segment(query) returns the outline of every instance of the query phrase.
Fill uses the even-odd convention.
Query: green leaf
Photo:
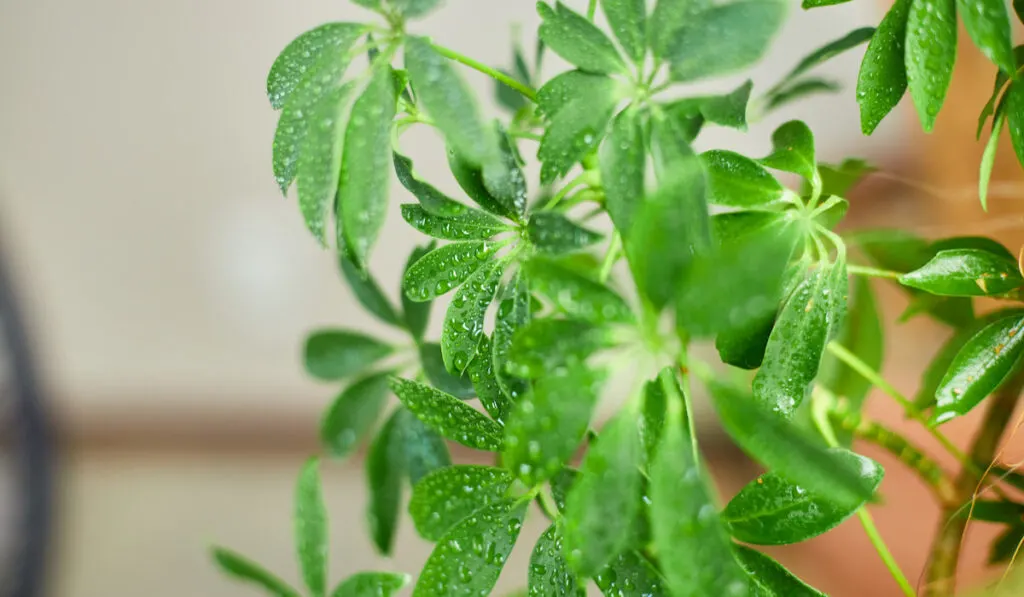
[[[997,106],[997,101],[1001,106],[1006,104],[1000,101],[1001,92],[1009,80],[1007,74],[1000,70],[996,74],[994,81],[993,90],[988,100],[979,115],[976,133],[976,138],[980,139],[986,123],[989,117],[993,115]],[[1016,48],[1015,53],[1020,52],[1021,48]]]
[[[389,0],[389,2],[402,16],[415,18],[424,16],[434,10],[441,4],[443,0]]]
[[[1010,84],[1009,88],[1006,94],[1006,115],[1011,142],[1019,162],[1024,163],[1024,85],[1016,82]]]
[[[543,253],[556,255],[580,250],[602,241],[603,235],[587,229],[577,224],[561,213],[555,212],[543,211],[532,214],[527,226],[527,233],[530,240],[538,250]]]
[[[983,210],[987,212],[988,189],[996,156],[998,150],[999,140],[1006,118],[1005,112],[997,115],[994,121],[992,131],[989,139],[987,143],[981,160],[979,172],[979,197]]]
[[[408,584],[411,579],[408,575],[402,574],[379,572],[363,572],[351,576],[337,586],[332,593],[332,597],[392,597],[397,592]]]
[[[406,408],[402,407],[396,409],[395,440],[401,447],[401,458],[410,482],[414,486],[424,477],[434,471],[451,465],[451,457],[445,440],[436,432],[428,427]]]
[[[499,384],[494,365],[493,350],[491,339],[485,334],[481,339],[478,349],[478,356],[471,361],[466,373],[471,380],[477,397],[487,413],[499,424],[503,424],[512,408],[511,400],[506,395]]]
[[[280,109],[285,106],[292,93],[309,73],[312,73],[331,61],[343,61],[346,66],[350,58],[350,51],[357,41],[366,31],[366,25],[354,23],[335,22],[326,24],[306,32],[289,43],[276,59],[270,70],[267,81],[267,94],[273,109]]]
[[[793,226],[783,225],[741,238],[729,239],[713,253],[695,258],[681,281],[680,289],[701,289],[697,292],[680,290],[677,295],[676,308],[676,323],[694,337],[711,336],[723,331],[734,331],[761,322],[777,310],[783,287],[784,274],[798,239]]]
[[[909,13],[914,0],[896,0],[882,21],[869,43],[859,72],[856,96],[860,107],[861,127],[864,134],[871,135],[882,120],[901,100],[907,88],[907,70],[905,60],[905,52]]]
[[[669,121],[656,121],[652,135],[655,170],[660,179],[660,188],[641,203],[630,231],[623,236],[625,249],[640,292],[658,309],[664,307],[675,294],[682,276],[694,256],[707,251],[711,245],[711,238],[704,176],[700,161],[681,137],[678,128]]]
[[[878,170],[861,159],[850,158],[837,165],[819,164],[819,175],[822,181],[822,196],[836,196],[845,197],[849,191],[868,175]]]
[[[736,555],[740,564],[748,574],[751,580],[750,597],[827,597],[825,594],[811,587],[795,576],[780,564],[765,554],[744,546],[736,546]]]
[[[754,395],[763,407],[785,417],[791,416],[809,394],[813,382],[817,376],[823,353],[829,337],[831,314],[829,295],[833,293],[847,293],[845,288],[832,286],[831,267],[809,273],[788,299],[779,314],[769,340],[762,365],[753,381]]]
[[[486,311],[496,296],[505,270],[506,261],[496,260],[476,273],[459,289],[448,308],[445,318],[440,344],[446,368],[453,373],[464,373],[472,360],[477,357],[481,338],[483,334]]]
[[[615,338],[608,328],[584,321],[553,319],[539,319],[531,322],[516,334],[509,356],[507,371],[521,378],[537,378],[547,375],[552,368],[567,365],[582,366],[586,358],[598,350],[616,345]]]
[[[956,56],[957,38],[956,0],[913,0],[910,7],[906,30],[906,72],[909,88],[923,128],[927,133],[932,130],[937,116],[944,102],[951,79]]]
[[[498,104],[515,114],[529,105],[529,100],[519,91],[511,87],[499,80],[495,79],[493,83],[495,96]],[[524,84],[529,85],[529,80],[523,80],[520,76],[505,69],[499,67],[499,71],[512,79]]]
[[[501,206],[504,213],[512,214],[512,219],[520,222],[526,213],[528,189],[525,176],[522,169],[522,159],[518,152],[516,142],[501,125],[496,123],[496,132],[498,139],[499,159],[487,164],[483,170],[483,181],[485,188]]]
[[[986,522],[1016,524],[1020,522],[1024,516],[1024,505],[1010,501],[1000,500],[990,500],[976,499],[970,507],[965,507],[959,514],[962,518]]]
[[[604,188],[607,211],[617,230],[621,232],[630,230],[638,205],[645,193],[646,150],[644,140],[643,112],[636,108],[628,108],[617,115],[613,122],[606,141],[600,146],[599,159],[601,178]]]
[[[299,207],[308,229],[323,246],[327,243],[326,220],[335,203],[340,173],[345,122],[344,110],[354,87],[350,84],[324,90],[321,96],[299,108],[308,120],[301,147],[292,151],[290,139],[281,140],[281,173],[277,176],[285,191],[292,178],[297,177]],[[303,97],[296,97],[285,109],[277,127],[297,127],[288,113],[293,103],[304,103]],[[278,142],[275,138],[275,166],[277,166]]]
[[[556,2],[555,9],[543,2],[538,2],[537,9],[543,21],[539,29],[539,36],[553,51],[572,64],[585,71],[604,74],[615,73],[627,73],[628,69],[611,40],[599,29],[584,17],[573,11],[560,2]]]
[[[484,168],[473,163],[453,148],[449,147],[447,152],[449,165],[451,171],[460,186],[473,201],[490,213],[513,220],[519,221],[518,215],[502,201],[491,194],[485,181]]]
[[[773,111],[780,107],[814,94],[823,93],[835,93],[843,89],[840,84],[832,80],[815,77],[806,77],[788,83],[766,94],[767,104],[765,112]]]
[[[388,394],[388,379],[390,372],[374,373],[356,381],[340,393],[325,413],[320,423],[320,439],[332,457],[346,457],[366,437],[379,417],[385,405]]]
[[[646,18],[646,0],[601,0],[601,7],[609,24],[611,29],[628,56],[638,65],[642,66],[646,55],[646,31],[647,27]]]
[[[1012,5],[1015,13],[1019,21],[1024,22],[1024,0],[1013,0]]]
[[[302,575],[305,583],[314,597],[324,597],[326,588],[328,542],[327,515],[322,493],[318,459],[310,458],[304,466],[298,480],[295,497],[295,534],[298,558]]]
[[[505,442],[504,463],[526,486],[534,486],[556,474],[577,450],[586,431],[597,400],[598,387],[605,377],[598,372],[579,365],[554,369],[546,376],[536,381],[531,391],[519,400],[505,427]]]
[[[706,122],[701,109],[704,99],[700,97],[682,98],[661,107],[665,117],[674,122],[687,142],[691,143],[698,137]]]
[[[546,130],[538,152],[538,158],[542,162],[541,183],[547,185],[562,177],[577,163],[599,146],[619,102],[626,97],[628,89],[616,79],[574,71],[555,78],[539,91],[538,100],[540,109],[550,123]]]
[[[1017,68],[1014,56],[1010,22],[1005,0],[957,0],[957,11],[961,17],[968,33],[980,51],[1003,72],[1014,74]]]
[[[343,230],[347,249],[354,263],[365,271],[371,250],[385,221],[388,203],[388,188],[391,180],[390,167],[392,161],[391,135],[397,100],[390,66],[377,67],[364,91],[354,102],[345,135],[336,205],[339,212],[339,234]]]
[[[578,580],[566,561],[562,533],[558,525],[551,525],[539,538],[531,554],[528,579],[529,597],[547,597],[554,595],[569,597],[585,597],[586,593],[585,586]]]
[[[524,265],[529,275],[533,290],[550,301],[556,310],[572,319],[596,323],[629,323],[635,319],[628,303],[617,293],[609,287],[548,259],[534,258]]]
[[[708,202],[712,204],[739,207],[759,206],[783,198],[784,188],[771,174],[755,161],[734,152],[723,150],[711,150],[700,155],[706,169],[708,182]]]
[[[424,210],[432,215],[444,217],[454,217],[459,216],[467,212],[470,208],[452,199],[432,186],[420,180],[413,171],[412,161],[407,157],[395,152],[393,158],[395,169],[399,182],[417,199]]]
[[[451,529],[477,510],[503,500],[514,479],[508,471],[494,467],[471,465],[457,465],[437,470],[423,478],[414,488],[409,504],[409,512],[420,536],[430,541],[438,541]]]
[[[668,588],[673,595],[746,595],[747,581],[732,552],[732,544],[710,495],[710,489],[684,420],[681,393],[674,379],[662,376],[669,399],[669,410],[663,444],[650,470],[650,512],[654,543],[660,560],[674,563],[662,569]]]
[[[595,577],[595,583],[605,597],[624,597],[632,595],[641,595],[645,597],[666,597],[668,594],[663,587],[663,582],[658,572],[653,565],[642,556],[633,550],[629,550],[620,555]]]
[[[398,409],[392,414],[381,428],[369,448],[365,467],[369,492],[369,501],[366,515],[372,541],[379,553],[386,556],[391,554],[397,529],[402,490],[402,480],[405,473],[405,460],[401,442],[402,438],[401,420],[404,409]]]
[[[423,568],[412,594],[413,597],[477,597],[490,594],[518,537],[529,502],[509,498],[485,507],[472,514],[454,527],[438,542]]]
[[[692,17],[696,13],[710,5],[709,0],[656,0],[653,12],[648,20],[648,43],[656,59],[669,58],[672,42],[679,36],[679,31]]]
[[[953,361],[936,392],[936,406],[932,419],[937,424],[946,422],[960,415],[966,414],[997,388],[1013,371],[1024,351],[1024,334],[1020,333],[1024,327],[1024,316],[1017,314],[993,322],[972,337],[962,348]]]
[[[634,521],[640,513],[642,481],[640,469],[643,447],[639,430],[640,417],[635,407],[627,406],[603,428],[598,438],[588,449],[580,469],[580,476],[567,496],[564,533],[570,566],[583,578],[593,577],[626,547],[633,533]]]
[[[730,93],[723,95],[700,98],[700,112],[707,121],[719,125],[737,129],[743,131],[747,131],[747,121],[746,114],[750,96],[753,86],[752,81],[748,80]]]
[[[644,452],[644,462],[647,467],[653,462],[664,432],[665,421],[668,410],[667,397],[659,377],[645,382],[643,390],[643,406],[638,427]],[[663,370],[662,375],[671,375]]]
[[[759,160],[762,165],[773,169],[795,173],[805,178],[814,186],[820,186],[820,180],[815,157],[815,144],[813,134],[807,125],[801,121],[795,120],[786,123],[777,128],[772,136],[773,150],[769,156]]]
[[[835,5],[845,3],[851,0],[803,0],[802,5],[802,9],[808,9],[827,6]]]
[[[852,49],[870,40],[875,32],[875,27],[862,27],[854,30],[842,37],[828,43],[812,52],[800,61],[783,80],[791,80],[798,76],[848,50]]]
[[[714,5],[692,15],[670,42],[668,58],[671,65],[671,79],[678,81],[692,81],[709,77],[728,74],[748,67],[760,60],[783,23],[786,13],[786,2],[779,0],[737,0],[726,4]]]
[[[459,241],[476,240],[487,240],[499,234],[513,229],[510,225],[503,223],[492,216],[482,211],[470,209],[458,216],[452,217],[443,217],[432,215],[419,205],[415,204],[405,204],[400,207],[403,219],[414,228],[423,233],[434,238]]]
[[[219,568],[227,575],[240,581],[260,587],[273,597],[299,597],[299,593],[282,580],[271,573],[258,564],[230,550],[215,546],[212,550],[212,555]]]
[[[939,251],[927,264],[916,270],[900,276],[899,280],[901,284],[942,296],[982,296],[1000,294],[1024,285],[1024,279],[1015,260],[980,249],[950,249]]]
[[[492,343],[492,355],[495,376],[499,386],[509,401],[514,402],[526,391],[526,385],[524,381],[508,373],[510,356],[516,332],[528,324],[532,316],[531,308],[530,281],[525,271],[520,268],[506,287],[496,315]]]
[[[578,479],[580,475],[578,470],[565,466],[549,480],[552,497],[559,513],[564,513],[566,508],[566,502],[567,496],[573,485]]]
[[[747,326],[722,332],[717,335],[715,341],[715,346],[723,362],[736,367],[751,370],[756,369],[762,365],[768,342],[775,323],[775,314],[771,313],[758,320],[751,321]]]
[[[409,332],[417,343],[422,343],[430,317],[432,301],[414,301],[409,299],[405,292],[400,292],[405,324]],[[436,248],[436,242],[432,241],[429,244],[415,247],[407,260],[403,273],[403,282],[411,267],[423,257]]]
[[[448,244],[429,252],[406,270],[403,280],[403,290],[406,297],[417,302],[428,301],[444,294],[461,285],[488,264],[500,245],[484,241],[468,241]]]
[[[884,359],[884,331],[877,303],[869,281],[861,276],[853,280],[853,305],[842,330],[835,340],[856,354],[868,365],[875,370],[880,370]],[[850,409],[858,413],[872,385],[864,377],[833,356],[828,355],[822,365],[818,383],[830,389],[835,394],[846,398]]]
[[[351,261],[348,257],[343,254],[338,259],[340,269],[350,289],[361,305],[383,322],[399,327],[404,327],[402,319],[391,302],[383,292],[376,281],[369,272],[361,272]]]
[[[476,100],[471,90],[442,55],[437,52],[426,38],[411,36],[405,38],[405,65],[417,94],[417,101],[432,119],[448,141],[465,160],[474,165],[484,165],[497,158],[497,145],[493,129],[482,121]]]
[[[747,485],[731,500],[723,511],[722,518],[733,537],[743,542],[761,545],[783,545],[801,542],[822,534],[834,528],[853,514],[862,504],[836,504],[811,491],[791,482],[777,473],[771,472],[762,475]],[[830,449],[835,458],[848,462],[850,469],[859,470],[865,484],[877,489],[884,475],[882,467],[872,460],[843,449]]]
[[[502,446],[502,427],[454,396],[415,381],[398,378],[391,378],[391,389],[400,400],[418,419],[447,438],[468,447],[484,451],[500,451]]]
[[[315,378],[330,381],[342,379],[356,374],[393,353],[393,347],[367,335],[353,331],[328,329],[315,332],[308,336],[304,349],[304,361],[307,372]]]
[[[1008,528],[1001,534],[996,539],[991,546],[988,558],[988,564],[993,565],[1011,561],[1018,552],[1021,544],[1024,540],[1024,525],[1016,525]]]
[[[711,380],[708,384],[714,405],[724,429],[746,453],[772,471],[837,505],[852,506],[871,499],[874,494],[874,486],[862,477],[860,468],[826,450],[817,439],[812,438],[794,424],[760,407],[749,393],[733,386]]]

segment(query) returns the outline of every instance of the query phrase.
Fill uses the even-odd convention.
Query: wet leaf
[[[615,339],[608,328],[584,321],[556,319],[539,319],[531,322],[516,334],[509,355],[508,372],[522,378],[538,378],[547,375],[553,368],[565,366],[583,366],[585,359],[601,349],[616,345]]]
[[[899,279],[901,284],[942,296],[981,296],[998,294],[1009,291],[1024,285],[1024,278],[1019,271],[1016,260],[981,249],[949,249],[939,251],[928,263],[918,269],[903,275]]]
[[[366,514],[371,538],[377,551],[384,556],[391,554],[397,528],[402,489],[402,482],[405,472],[404,464],[405,460],[401,442],[402,438],[401,422],[403,409],[395,411],[380,429],[370,446],[365,467],[369,492],[369,500]]]
[[[429,322],[432,305],[432,301],[414,301],[409,299],[405,292],[400,289],[401,300],[406,327],[416,343],[421,343]],[[410,254],[403,271],[403,283],[411,267],[423,257],[436,248],[436,242],[432,240],[429,244],[415,247]]]
[[[644,453],[644,465],[649,466],[653,461],[664,433],[665,421],[667,414],[667,398],[659,376],[646,382],[643,388],[643,406],[639,423],[639,430]],[[663,371],[661,375],[670,374]]]
[[[389,184],[391,180],[390,167],[392,161],[391,135],[397,100],[390,66],[377,67],[365,89],[354,102],[348,122],[342,154],[336,202],[339,221],[339,241],[343,231],[346,249],[353,262],[361,269],[365,270],[373,246],[377,239],[387,214]]]
[[[783,23],[786,13],[786,2],[779,0],[738,0],[727,4],[713,5],[688,17],[669,45],[668,58],[671,64],[671,78],[676,81],[692,81],[713,76],[725,75],[750,66],[760,60]]]
[[[730,93],[723,95],[700,98],[700,113],[708,122],[744,131],[748,130],[746,114],[750,96],[753,86],[752,81],[748,80]]]
[[[747,326],[719,333],[715,339],[715,346],[723,362],[736,367],[750,370],[757,369],[762,364],[776,317],[774,313],[752,321]]]
[[[434,10],[442,4],[443,0],[389,0],[389,3],[401,14],[406,17],[415,18],[424,16]]]
[[[524,270],[519,269],[505,288],[503,298],[499,304],[492,341],[492,352],[494,371],[498,385],[511,402],[515,402],[527,389],[524,381],[508,373],[508,367],[515,334],[529,323],[532,315],[531,308],[530,282]]]
[[[259,587],[273,597],[299,597],[299,593],[282,580],[258,564],[233,551],[219,547],[213,547],[212,554],[214,561],[225,574],[239,581]]]
[[[320,424],[320,438],[330,455],[336,457],[346,457],[369,434],[384,408],[388,394],[388,378],[391,372],[383,372],[370,375],[354,382],[339,395],[324,414]]]
[[[307,372],[317,379],[332,381],[342,379],[356,374],[393,353],[393,347],[367,335],[354,331],[326,329],[317,331],[308,336],[304,348],[304,361]]]
[[[555,475],[576,451],[586,431],[597,400],[598,389],[604,377],[601,373],[579,366],[554,369],[546,376],[536,381],[531,391],[519,400],[505,427],[505,442],[504,463],[526,486],[533,486]]]
[[[475,164],[454,149],[449,147],[447,151],[450,170],[460,186],[473,201],[490,213],[512,220],[519,221],[519,215],[504,201],[491,194],[485,181],[485,168]],[[499,162],[491,162],[495,164]],[[494,168],[493,164],[490,168]]]
[[[668,595],[667,591],[663,588],[663,582],[656,568],[642,556],[633,550],[622,553],[596,576],[594,580],[604,597],[631,597],[635,595],[641,595],[645,597],[664,597]]]
[[[327,219],[334,205],[340,174],[342,142],[345,123],[344,110],[352,91],[352,85],[326,88],[317,98],[306,103],[303,96],[296,96],[286,107],[279,123],[279,135],[291,129],[298,131],[301,126],[302,140],[275,138],[275,167],[282,190],[286,190],[292,179],[297,178],[298,197],[300,210],[303,215],[307,228],[322,245],[326,245],[327,235]],[[304,104],[293,109],[300,113],[294,116],[290,114],[293,103]],[[278,148],[280,140],[280,159]]]
[[[411,485],[415,486],[423,477],[434,471],[451,465],[451,458],[446,441],[435,431],[428,427],[406,408],[401,407],[396,410],[396,419],[394,435],[395,441],[400,445],[402,462]]]
[[[822,534],[834,528],[851,516],[862,504],[837,504],[788,480],[777,473],[771,472],[762,475],[747,485],[731,500],[723,511],[722,518],[733,537],[743,542],[761,545],[780,545],[798,543]],[[876,462],[847,450],[835,448],[830,450],[834,457],[847,462],[850,468],[859,471],[865,483],[877,491],[885,472]]]
[[[529,239],[540,252],[555,255],[581,250],[601,241],[604,236],[577,224],[561,213],[555,212],[537,212],[532,215],[527,226],[527,231]]]
[[[633,533],[633,522],[640,512],[642,445],[638,427],[640,418],[636,408],[627,406],[603,428],[595,442],[591,444],[580,468],[580,475],[567,496],[564,535],[570,566],[583,578],[594,576],[626,547]]]
[[[936,406],[932,419],[936,424],[943,423],[968,412],[994,391],[1012,373],[1024,351],[1024,316],[1016,314],[998,320],[986,326],[966,343],[957,355],[936,391]]]
[[[522,160],[518,153],[515,141],[500,124],[496,124],[496,133],[498,140],[498,159],[486,165],[483,170],[483,181],[485,188],[492,197],[502,206],[504,213],[512,214],[512,219],[521,222],[526,213],[528,189],[525,176],[522,169]]]
[[[604,74],[613,73],[628,73],[628,68],[612,42],[604,33],[584,17],[573,11],[560,2],[556,2],[554,8],[543,2],[538,2],[537,8],[542,20],[538,35],[553,51],[572,64],[585,71]]]
[[[417,382],[398,378],[392,378],[391,385],[392,391],[413,414],[424,423],[447,438],[470,448],[486,451],[500,451],[502,446],[502,429],[500,425],[453,396]]]
[[[795,576],[776,561],[762,553],[744,546],[736,546],[736,554],[741,566],[746,570],[751,581],[750,597],[827,597],[825,594],[811,587]]]
[[[434,238],[459,241],[480,240],[487,240],[501,233],[513,230],[511,226],[502,222],[482,211],[476,210],[468,210],[459,216],[449,217],[443,217],[432,215],[419,205],[413,204],[403,204],[401,208],[402,218],[414,228],[423,233]]]
[[[426,38],[412,36],[405,38],[405,66],[417,95],[417,101],[443,133],[448,143],[452,145],[461,156],[473,165],[483,165],[497,159],[497,141],[492,127],[483,122],[476,100],[470,88],[456,72],[447,59],[437,52]]]
[[[312,458],[306,462],[299,476],[295,497],[295,533],[298,558],[303,579],[311,594],[315,597],[325,596],[326,585],[328,542],[327,515],[322,493],[318,459]]]
[[[1006,95],[1006,114],[1011,142],[1019,162],[1024,163],[1024,85],[1015,82],[1010,85]]]
[[[983,210],[987,211],[988,189],[996,156],[998,149],[999,141],[1005,121],[1005,113],[1000,113],[995,118],[991,134],[986,146],[981,160],[979,172],[979,197]]]
[[[339,267],[350,289],[361,305],[383,322],[399,327],[404,327],[402,319],[391,302],[383,292],[377,282],[369,272],[361,272],[345,255],[338,255]]]
[[[849,191],[870,174],[878,170],[864,161],[856,158],[850,158],[837,165],[819,164],[819,175],[822,181],[822,196],[835,196],[846,197]]]
[[[821,183],[816,162],[814,137],[808,126],[801,121],[794,120],[786,123],[777,128],[772,136],[773,150],[769,156],[760,160],[761,164],[769,168],[795,173],[803,177],[816,187],[820,187]]]
[[[506,499],[483,508],[472,514],[454,527],[438,542],[423,568],[412,594],[413,597],[476,597],[489,594],[495,584],[520,532],[528,503],[512,499]]]
[[[445,365],[449,372],[461,374],[465,372],[470,363],[479,353],[478,349],[484,330],[484,321],[487,309],[493,301],[500,287],[501,279],[505,270],[505,261],[496,260],[473,275],[458,291],[450,304],[445,317],[443,330],[440,342]]]
[[[651,49],[657,59],[669,58],[673,41],[678,37],[680,29],[692,18],[694,14],[708,7],[711,3],[706,0],[657,0],[654,4],[654,9],[648,21],[648,42]]]
[[[549,480],[552,497],[559,513],[564,513],[566,508],[566,502],[567,496],[572,487],[580,475],[578,470],[565,466]]]
[[[541,258],[534,258],[524,265],[529,274],[533,290],[550,301],[556,309],[572,319],[594,323],[631,322],[634,318],[631,308],[621,296],[609,287],[563,266],[553,261]]]
[[[634,218],[634,214],[645,193],[646,150],[644,144],[643,111],[633,108],[627,108],[615,117],[606,141],[601,145],[599,156],[601,178],[604,187],[607,211],[616,227],[620,232],[629,230]]]
[[[913,0],[910,6],[906,30],[906,72],[909,89],[924,130],[929,133],[944,102],[951,79],[957,52],[957,31],[956,0]]]
[[[957,11],[968,33],[980,51],[1002,71],[1011,74],[1016,72],[1017,64],[1014,56],[1010,22],[1005,0],[957,0]]]
[[[585,597],[586,593],[585,587],[576,577],[569,567],[565,559],[562,533],[558,525],[551,525],[539,538],[531,554],[528,579],[529,597],[547,597],[554,595],[569,597]]]
[[[733,555],[732,544],[710,495],[709,484],[696,457],[684,419],[681,393],[673,377],[661,376],[669,400],[669,410],[662,445],[650,470],[650,513],[654,544],[660,559],[674,563],[662,570],[671,593],[677,595],[719,595],[733,597],[744,597],[748,594],[746,576]]]
[[[860,107],[861,127],[864,134],[870,135],[884,118],[901,100],[907,89],[907,70],[905,62],[905,50],[907,37],[908,19],[913,0],[896,0],[882,21],[869,43],[859,72],[856,96]]]
[[[273,109],[280,109],[285,106],[292,93],[308,75],[332,62],[347,64],[351,58],[349,52],[358,40],[366,31],[366,25],[354,23],[335,22],[325,24],[304,33],[289,43],[276,59],[269,72],[267,80],[267,94]]]
[[[474,512],[504,499],[514,478],[508,471],[493,467],[473,465],[457,465],[437,470],[423,478],[414,488],[409,504],[409,511],[419,535],[430,541],[438,541],[451,529]]]
[[[436,216],[447,217],[454,217],[459,216],[467,212],[470,208],[452,199],[432,186],[424,182],[414,174],[412,160],[396,152],[392,155],[398,180],[419,202],[422,208],[427,212]]]
[[[613,32],[626,53],[637,65],[642,66],[646,55],[646,13],[647,13],[645,0],[602,0],[600,5]]]
[[[838,505],[849,507],[871,499],[874,494],[874,486],[863,478],[860,468],[826,450],[817,439],[811,437],[793,423],[760,407],[749,393],[734,386],[712,381],[708,383],[713,403],[725,430],[746,453],[772,471]]]
[[[470,399],[476,396],[476,392],[468,375],[456,376],[448,372],[445,366],[441,352],[440,345],[435,343],[424,343],[419,349],[421,361],[426,375],[431,385],[440,390],[463,400]]]
[[[484,409],[498,424],[503,424],[512,407],[511,401],[502,390],[495,371],[491,339],[485,335],[481,339],[478,349],[478,356],[471,361],[466,373],[472,382],[476,395]]]
[[[748,207],[761,205],[781,199],[783,195],[783,187],[772,175],[755,161],[734,152],[723,150],[711,150],[700,155],[706,169],[708,180],[708,202],[712,204],[741,207]]]
[[[459,286],[487,265],[499,247],[494,243],[483,241],[469,241],[448,244],[431,251],[408,268],[403,279],[403,290],[406,297],[417,302],[431,300],[446,293]]]
[[[835,340],[856,354],[869,366],[876,370],[880,370],[883,362],[884,352],[884,331],[877,303],[869,281],[861,277],[856,277],[853,282],[853,304],[842,330]],[[833,393],[846,399],[850,409],[858,413],[872,385],[865,378],[831,355],[827,355],[822,365],[818,383],[830,389]]]
[[[378,572],[362,572],[349,577],[337,586],[330,597],[392,597],[410,582],[410,577],[405,574]]]

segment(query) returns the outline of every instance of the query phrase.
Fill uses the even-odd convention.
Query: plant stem
[[[612,268],[618,259],[621,247],[621,237],[619,233],[615,232],[610,243],[600,271],[599,277],[600,283],[605,283],[610,275]]]
[[[588,9],[587,16],[590,21],[594,20],[596,14],[597,4],[597,0],[589,0],[589,4]]]
[[[926,584],[922,597],[952,597],[955,592],[957,567],[969,517],[960,516],[961,505],[975,498],[975,492],[985,473],[978,474],[975,466],[964,466],[956,480],[956,502],[943,508],[936,537],[932,545],[928,566],[925,573]],[[1008,382],[989,399],[989,406],[984,419],[970,449],[971,463],[983,462],[988,463],[993,461],[1001,438],[1013,415],[1024,383],[1024,375],[1019,374]]]
[[[440,54],[445,57],[485,74],[519,92],[524,96],[534,102],[537,102],[536,91],[530,87],[497,70],[482,63],[438,44],[431,43],[432,47]]]
[[[904,593],[909,597],[915,597],[916,593],[914,588],[902,572],[887,546],[884,540],[881,536],[871,516],[866,507],[862,507],[857,511],[857,515],[866,534],[891,574]]]
[[[885,270],[872,267],[855,265],[847,265],[848,272],[852,274],[869,277],[873,277],[894,279],[898,279],[902,274],[899,272],[889,270]]]
[[[585,183],[587,174],[585,172],[570,181],[555,194],[545,205],[543,209],[548,210],[553,209],[563,198],[567,196],[569,192]]]

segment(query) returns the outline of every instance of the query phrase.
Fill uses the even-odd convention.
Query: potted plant
[[[742,71],[761,59],[788,14],[788,0],[599,0],[537,3],[542,22],[532,57],[517,48],[512,71],[494,69],[416,33],[416,19],[439,8],[440,0],[352,0],[380,17],[369,23],[332,22],[300,35],[280,53],[268,76],[268,96],[279,115],[272,168],[283,193],[295,185],[301,215],[315,239],[338,254],[344,276],[368,313],[408,334],[417,347],[414,364],[396,365],[392,344],[357,331],[329,329],[313,333],[305,343],[305,366],[315,378],[349,382],[321,419],[323,454],[308,461],[299,474],[295,513],[298,558],[309,596],[347,597],[396,595],[412,577],[368,571],[328,586],[326,516],[318,471],[321,458],[344,458],[367,439],[368,531],[377,550],[389,555],[403,510],[423,538],[437,543],[412,588],[413,597],[490,595],[527,514],[551,519],[533,550],[525,595],[583,595],[591,582],[605,595],[786,596],[821,595],[757,548],[810,540],[856,515],[904,594],[919,594],[891,557],[868,512],[885,472],[879,464],[850,450],[854,437],[888,449],[931,486],[944,511],[920,595],[952,596],[961,540],[970,517],[1003,525],[991,559],[1009,563],[1024,538],[1020,473],[999,464],[996,451],[1024,385],[1024,311],[1019,304],[1024,278],[1015,255],[994,240],[973,236],[926,240],[901,230],[834,232],[849,206],[844,196],[871,168],[863,162],[818,163],[812,130],[798,119],[776,128],[769,155],[749,156],[726,150],[693,151],[692,144],[706,126],[746,129],[748,122],[809,94],[835,90],[811,71],[837,54],[867,44],[856,91],[863,131],[870,135],[908,91],[926,132],[932,129],[951,80],[959,21],[999,72],[980,123],[993,122],[979,177],[982,208],[999,134],[1007,127],[1018,155],[1024,160],[1024,86],[1004,0],[897,0],[876,28],[860,28],[810,53],[773,87],[759,91],[749,82],[714,96],[686,94],[686,84]],[[870,278],[898,285],[910,296],[909,315],[928,315],[954,328],[953,338],[937,352],[914,398],[902,395],[881,377],[883,334]],[[721,425],[733,440],[766,469],[724,505],[717,502],[695,434],[692,398],[697,385],[707,389]],[[367,266],[388,210],[391,173],[418,201],[400,207],[406,223],[431,241],[409,256],[398,306],[388,297]],[[961,467],[953,476],[905,437],[860,413],[870,387],[883,391],[934,436]],[[401,134],[413,126],[436,127],[462,196],[444,195],[402,153]],[[215,559],[227,573],[284,597],[300,592],[231,550],[216,548]],[[600,425],[593,416],[604,380],[623,366],[641,375],[612,418]],[[458,72],[465,67],[493,76],[507,119],[487,119]],[[948,441],[941,425],[976,408],[987,410],[978,436],[966,451]],[[493,467],[452,463],[448,442],[495,454]],[[433,300],[451,297],[438,342],[424,337]],[[722,362],[749,375],[727,375],[690,349],[697,342],[713,342]],[[544,53],[554,52],[573,66],[566,73],[541,74]],[[975,315],[976,297],[1004,299],[1001,309]],[[845,0],[804,0],[803,9],[824,9]],[[801,177],[797,189],[779,183],[778,171]],[[524,165],[539,162],[539,181],[529,180]],[[383,414],[392,394],[401,405]]]

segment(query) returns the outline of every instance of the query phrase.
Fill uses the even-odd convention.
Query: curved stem
[[[590,21],[594,20],[596,14],[597,4],[597,0],[589,0],[589,4],[587,13],[587,17]]]
[[[548,210],[552,209],[574,189],[585,183],[587,176],[585,172],[570,181],[555,194],[545,205],[543,209]]]
[[[611,273],[612,268],[618,259],[621,248],[621,237],[619,233],[615,232],[608,248],[606,255],[602,264],[599,276],[599,280],[603,283],[607,281]]]
[[[903,275],[899,272],[871,267],[851,264],[847,266],[847,268],[850,274],[868,277],[873,277],[893,279],[897,279]]]
[[[485,74],[498,81],[517,91],[533,102],[537,102],[536,91],[530,87],[497,70],[482,63],[438,44],[431,43],[433,49],[443,56]]]

